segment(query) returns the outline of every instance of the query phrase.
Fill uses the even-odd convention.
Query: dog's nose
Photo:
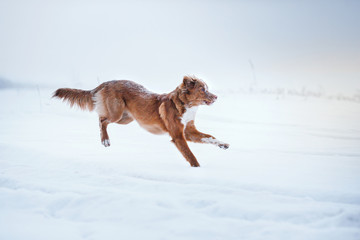
[[[217,96],[215,95],[214,94],[214,99],[217,100]]]

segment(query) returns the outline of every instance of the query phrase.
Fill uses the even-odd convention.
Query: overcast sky
[[[131,79],[144,84],[152,90],[169,90],[175,87],[185,74],[195,74],[210,82],[218,88],[231,88],[249,85],[254,79],[251,64],[253,64],[257,84],[265,86],[275,86],[296,87],[304,85],[311,87],[323,86],[328,89],[360,89],[360,1],[343,0],[333,1],[219,1],[203,1],[199,0],[187,1],[113,1],[109,0],[95,1],[70,1],[0,0],[0,77],[13,81],[60,86],[92,88],[100,82],[115,79]]]

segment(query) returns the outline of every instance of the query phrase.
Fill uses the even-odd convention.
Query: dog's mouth
[[[209,100],[204,100],[203,103],[207,105],[210,105],[214,103],[215,101],[214,100],[208,101]]]

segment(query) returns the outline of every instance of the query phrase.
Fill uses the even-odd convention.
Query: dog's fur
[[[223,143],[219,141],[213,136],[199,132],[194,125],[194,118],[198,105],[209,105],[215,102],[217,96],[209,92],[206,83],[196,77],[190,76],[185,76],[182,83],[173,91],[167,94],[158,94],[150,92],[140,85],[134,82],[124,80],[104,82],[96,88],[90,91],[79,90],[77,89],[61,88],[56,91],[53,96],[68,101],[70,106],[77,105],[82,109],[94,110],[98,113],[100,126],[102,144],[106,147],[110,146],[109,137],[107,131],[107,127],[109,123],[127,124],[131,122],[135,119],[143,128],[154,134],[159,134],[168,133],[171,137],[173,142],[191,166],[196,167],[200,166],[196,158],[190,150],[186,141],[190,141],[200,143],[210,143],[224,149],[228,148],[229,144]]]

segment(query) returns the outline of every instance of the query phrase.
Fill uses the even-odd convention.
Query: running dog
[[[158,94],[150,92],[141,85],[131,81],[123,80],[116,80],[103,83],[94,89],[88,91],[76,89],[62,88],[56,90],[53,96],[69,102],[71,107],[75,105],[79,106],[81,109],[90,111],[95,110],[99,116],[99,120],[101,136],[101,143],[106,147],[110,146],[110,142],[106,127],[111,123],[126,124],[131,122],[135,119],[141,127],[154,134],[162,134],[167,133],[171,136],[172,141],[192,167],[198,167],[200,166],[196,158],[188,147],[187,141],[199,143],[210,143],[224,149],[228,148],[229,144],[219,141],[213,136],[198,131],[195,126],[194,121],[195,115],[199,105],[211,105],[216,101],[217,96],[209,92],[207,84],[201,80],[193,76],[185,76],[182,83],[173,91],[167,94]]]

